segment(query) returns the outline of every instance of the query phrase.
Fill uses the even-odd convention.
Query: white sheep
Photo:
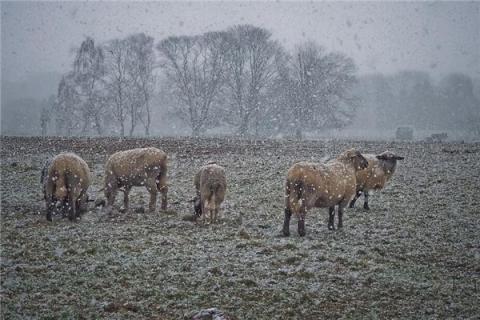
[[[298,217],[298,232],[300,236],[305,236],[305,216],[308,210],[315,207],[322,208],[329,207],[329,217],[328,228],[334,231],[334,226],[335,206],[338,205],[338,228],[342,228],[343,223],[342,218],[344,209],[355,195],[356,187],[356,180],[355,173],[359,170],[368,167],[368,162],[356,149],[351,149],[344,152],[335,159],[324,164],[320,163],[300,162],[295,164],[288,170],[285,189],[285,216],[283,230],[284,236],[289,236],[289,226],[292,213]]]
[[[149,148],[140,148],[117,152],[109,157],[105,166],[105,177],[104,190],[107,201],[107,212],[111,211],[118,189],[123,188],[124,194],[124,209],[128,211],[128,194],[133,186],[145,186],[150,194],[149,212],[154,212],[156,207],[157,192],[162,192],[162,202],[161,206],[162,210],[166,210],[167,206],[167,194],[168,190],[167,181],[167,156],[165,152],[156,148],[151,147]]]
[[[90,185],[91,179],[89,167],[85,161],[77,155],[73,153],[61,153],[46,162],[42,170],[41,181],[43,188],[44,198],[46,202],[46,217],[48,221],[52,221],[52,214],[56,206],[57,202],[61,202],[62,206],[62,210],[66,208],[68,212],[68,216],[69,220],[74,220],[87,210],[88,200],[87,191]]]
[[[217,220],[220,206],[224,199],[226,192],[227,185],[226,181],[225,170],[223,167],[213,163],[210,163],[200,168],[194,178],[194,183],[196,190],[196,196],[194,200],[194,205],[195,215],[198,219],[203,213],[204,218],[202,219],[206,220],[208,214],[211,223]]]

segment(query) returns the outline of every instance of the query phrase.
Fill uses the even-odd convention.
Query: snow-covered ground
[[[53,318],[176,319],[189,318],[200,310],[214,307],[235,319],[404,318],[475,318],[480,312],[480,238],[479,229],[480,144],[435,144],[390,142],[261,140],[168,138],[154,139],[55,139],[2,137],[1,142],[1,317],[6,319],[21,318]],[[74,151],[88,162],[95,178],[89,194],[95,198],[102,198],[103,166],[108,155],[116,151],[141,146],[157,146],[169,154],[169,209],[165,212],[141,213],[140,207],[147,207],[149,197],[145,189],[137,188],[131,192],[130,212],[107,216],[93,207],[79,222],[73,223],[58,216],[50,223],[46,221],[39,178],[43,161],[50,155],[63,151]],[[279,236],[283,220],[283,185],[287,169],[297,160],[319,161],[330,158],[350,147],[355,147],[364,152],[379,153],[388,149],[405,157],[387,188],[370,197],[371,212],[364,212],[361,199],[356,208],[347,210],[342,231],[328,231],[326,210],[318,209],[309,212],[306,219],[307,235],[303,239],[297,236],[295,219],[291,225],[292,236],[286,238]],[[213,225],[198,225],[188,219],[193,211],[191,200],[194,195],[193,176],[198,167],[210,160],[215,160],[227,169],[228,190],[221,223]],[[118,194],[117,205],[121,204],[122,194]]]

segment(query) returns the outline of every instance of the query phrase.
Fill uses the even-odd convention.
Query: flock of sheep
[[[324,163],[297,162],[288,170],[285,186],[285,213],[283,229],[283,236],[290,236],[289,226],[292,213],[298,218],[298,235],[305,236],[305,218],[307,211],[313,208],[329,208],[328,229],[334,230],[335,207],[338,206],[338,228],[342,228],[343,209],[348,205],[352,208],[361,193],[365,196],[364,208],[369,211],[368,198],[369,191],[382,189],[395,172],[397,160],[402,160],[403,158],[389,151],[377,155],[361,153],[354,149],[348,149],[331,161]],[[161,209],[167,210],[167,154],[161,150],[151,147],[120,151],[110,156],[105,165],[104,191],[106,200],[105,212],[111,213],[117,192],[121,190],[124,194],[124,209],[128,210],[128,196],[132,186],[145,186],[150,194],[149,211],[155,212],[158,192],[162,194]],[[47,161],[42,171],[41,181],[46,203],[46,218],[51,222],[53,213],[57,210],[67,214],[70,220],[74,220],[87,210],[89,200],[87,193],[91,181],[90,170],[86,162],[74,153],[62,153]],[[196,193],[194,200],[194,218],[203,217],[204,222],[208,217],[212,223],[217,220],[220,206],[224,199],[227,187],[225,168],[211,162],[199,169],[194,178]]]

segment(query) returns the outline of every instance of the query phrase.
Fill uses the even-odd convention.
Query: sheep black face
[[[349,157],[351,160],[356,170],[362,170],[367,168],[368,166],[368,161],[360,152],[355,150],[351,150],[349,153]]]
[[[395,153],[388,151],[386,151],[376,156],[377,158],[378,159],[390,161],[402,160],[405,158],[400,156],[393,154]]]
[[[393,174],[395,170],[396,166],[397,160],[403,160],[404,158],[405,157],[398,156],[394,154],[395,153],[388,151],[386,151],[382,153],[375,157],[383,162],[382,166],[385,171],[391,174]]]
[[[196,218],[200,217],[202,213],[202,209],[200,197],[196,196],[194,199],[194,214]]]

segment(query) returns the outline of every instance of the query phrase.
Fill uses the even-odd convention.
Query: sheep
[[[214,163],[209,163],[199,169],[194,178],[194,183],[196,190],[196,195],[194,199],[194,209],[195,217],[199,218],[203,213],[205,221],[208,213],[211,222],[212,223],[217,220],[220,206],[224,199],[227,186],[225,172],[224,168]]]
[[[128,210],[129,201],[128,196],[130,191],[133,186],[145,186],[150,194],[149,211],[154,212],[156,208],[157,192],[162,194],[161,210],[166,210],[167,206],[167,195],[168,191],[167,180],[167,154],[156,148],[150,147],[148,148],[140,148],[117,152],[110,156],[106,163],[105,168],[104,193],[107,200],[106,211],[110,214],[118,190],[123,187],[124,197],[124,210]]]
[[[329,207],[329,213],[328,230],[335,230],[334,226],[335,206],[338,205],[338,228],[343,228],[343,215],[344,209],[349,203],[355,194],[356,188],[356,180],[355,173],[359,170],[366,168],[368,164],[367,160],[359,152],[354,149],[349,149],[334,159],[324,164],[307,162],[300,162],[295,164],[288,170],[285,188],[285,215],[283,229],[283,236],[290,236],[289,226],[292,213],[296,215],[298,219],[298,233],[301,237],[305,235],[305,217],[308,210],[315,207],[320,208]]]
[[[391,178],[395,171],[397,160],[403,160],[405,157],[398,156],[388,150],[378,155],[370,154],[364,154],[365,158],[368,160],[369,164],[367,168],[363,170],[357,171],[356,176],[357,183],[356,194],[354,198],[350,203],[350,208],[354,207],[356,201],[363,192],[364,195],[364,210],[370,210],[368,202],[369,190],[379,190],[384,188],[386,184]]]
[[[87,192],[91,181],[90,170],[86,162],[76,154],[72,153],[62,153],[46,161],[42,170],[41,181],[43,188],[44,198],[46,202],[46,219],[52,222],[52,214],[56,207],[58,201],[62,203],[62,209],[67,208],[69,220],[73,221],[83,213],[87,211],[87,205],[88,197]]]

